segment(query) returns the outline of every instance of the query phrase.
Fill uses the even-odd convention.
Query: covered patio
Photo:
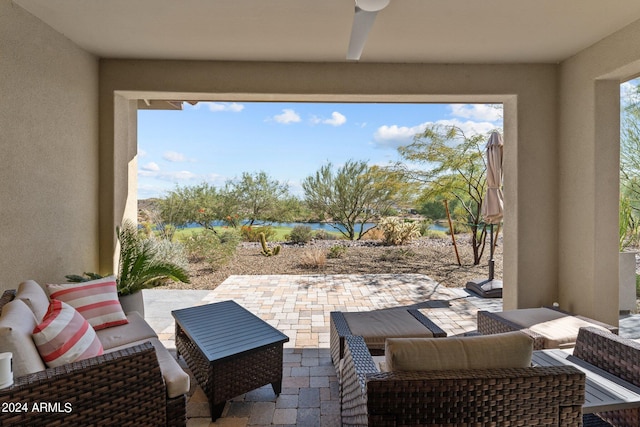
[[[232,299],[291,338],[284,348],[284,376],[282,393],[277,398],[269,385],[243,395],[227,403],[222,417],[212,424],[209,414],[209,406],[202,390],[194,380],[187,404],[188,426],[233,426],[270,425],[340,426],[340,413],[337,376],[329,353],[329,312],[334,311],[362,311],[402,307],[417,308],[446,331],[449,337],[476,331],[476,314],[478,310],[502,311],[502,299],[484,299],[463,289],[442,287],[425,275],[321,275],[283,276],[232,276],[213,291],[189,291],[156,289],[144,291],[145,301],[145,317],[168,348],[175,349],[175,331],[172,317],[165,315],[172,310]],[[624,316],[620,322],[620,335],[629,338],[640,338],[640,316]],[[186,368],[185,360],[180,359],[181,364]]]

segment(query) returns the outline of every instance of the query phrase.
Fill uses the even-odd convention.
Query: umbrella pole
[[[493,281],[494,277],[494,250],[493,239],[494,241],[493,232],[493,224],[494,223],[490,224],[490,231],[491,235],[490,240],[490,249],[489,270],[489,281]]]

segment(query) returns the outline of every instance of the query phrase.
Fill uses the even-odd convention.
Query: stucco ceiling
[[[354,13],[354,0],[13,0],[19,5],[91,53],[106,58],[289,61],[338,62],[345,61]],[[379,13],[362,54],[361,62],[492,63],[519,62],[558,62],[569,57],[640,18],[640,0],[391,0],[390,5]]]

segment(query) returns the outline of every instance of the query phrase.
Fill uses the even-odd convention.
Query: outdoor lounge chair
[[[477,316],[478,332],[484,335],[500,333],[519,330],[528,334],[534,339],[534,350],[553,348],[569,348],[574,346],[580,327],[595,326],[609,331],[614,334],[618,334],[618,328],[583,316],[574,315],[570,313],[556,308],[544,307],[540,308],[521,309],[498,312],[478,311]]]
[[[531,367],[526,362],[526,357],[518,356],[514,365],[523,367],[496,367],[491,362],[509,357],[515,352],[513,346],[505,348],[499,342],[512,333],[488,336],[429,339],[408,339],[415,341],[424,341],[429,348],[419,360],[428,362],[434,358],[432,346],[449,344],[450,339],[457,345],[462,340],[473,340],[478,352],[489,357],[467,358],[473,368],[437,370],[410,370],[400,362],[401,370],[381,371],[361,336],[345,336],[345,349],[340,386],[342,426],[448,425],[551,426],[581,426],[585,387],[585,375],[574,367]],[[508,337],[522,342],[522,336],[529,343],[514,353],[528,352],[530,361],[532,345],[531,340],[525,334],[515,333],[521,337]],[[402,340],[392,340],[392,345],[400,344],[398,354],[402,354]],[[440,360],[450,361],[449,353],[440,353]],[[479,368],[477,364],[487,361],[489,368]],[[389,362],[392,349],[387,349],[385,360]],[[464,350],[456,353],[466,357]]]

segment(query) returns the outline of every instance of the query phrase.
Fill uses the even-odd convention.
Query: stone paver
[[[291,340],[285,344],[283,389],[280,396],[275,396],[271,387],[265,386],[229,401],[221,418],[211,424],[207,399],[192,377],[193,383],[187,406],[188,427],[227,426],[238,427],[268,425],[275,426],[297,425],[302,426],[336,427],[340,425],[339,389],[329,352],[329,312],[334,311],[362,311],[403,306],[415,307],[445,330],[449,336],[462,334],[476,330],[476,314],[478,310],[502,311],[502,299],[482,299],[464,289],[443,287],[425,275],[414,274],[388,275],[320,275],[307,275],[231,276],[213,291],[145,290],[145,316],[154,320],[152,325],[168,348],[175,349],[173,319],[169,312],[175,308],[229,300],[233,300],[286,334]],[[621,335],[636,338],[640,337],[640,319],[637,315],[621,319]],[[186,366],[181,358],[180,363]]]

